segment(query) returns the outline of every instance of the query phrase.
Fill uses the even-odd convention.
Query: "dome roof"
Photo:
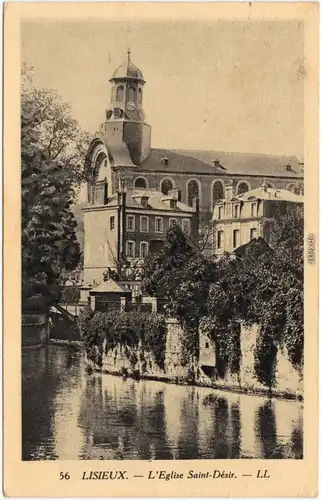
[[[144,81],[144,78],[142,73],[140,69],[133,64],[130,58],[130,52],[128,49],[127,55],[128,53],[128,57],[127,61],[118,67],[113,74],[111,80],[118,79],[122,79],[126,78],[135,79],[139,80]]]

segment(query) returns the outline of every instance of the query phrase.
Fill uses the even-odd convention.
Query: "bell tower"
[[[117,142],[120,147],[122,142],[126,144],[132,161],[137,166],[148,157],[150,152],[150,126],[145,123],[145,116],[143,108],[143,88],[146,82],[140,69],[133,64],[130,57],[130,50],[127,51],[127,61],[118,67],[109,81],[111,84],[111,92],[110,105],[106,112],[106,121],[103,126],[106,137],[107,144]]]

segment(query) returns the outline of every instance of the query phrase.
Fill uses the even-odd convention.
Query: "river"
[[[83,353],[73,348],[51,345],[41,348],[29,348],[22,351],[22,460],[131,459],[172,459],[255,458],[303,458],[303,403],[299,402],[245,395],[199,387],[181,386],[152,381],[137,381],[104,374],[86,374]]]

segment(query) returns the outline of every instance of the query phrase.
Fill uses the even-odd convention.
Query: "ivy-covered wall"
[[[93,368],[108,373],[139,378],[165,379],[175,383],[194,383],[212,387],[253,392],[262,392],[287,396],[301,396],[303,383],[301,371],[293,367],[284,348],[277,351],[271,371],[271,384],[262,382],[258,377],[256,367],[256,348],[260,335],[260,329],[258,325],[247,326],[243,324],[238,330],[238,335],[236,349],[238,356],[238,363],[230,363],[230,359],[220,358],[221,340],[220,336],[210,335],[205,331],[200,333],[199,344],[199,361],[195,362],[194,356],[186,354],[185,343],[186,334],[178,320],[154,313],[143,313],[139,311],[106,313],[94,312],[87,308],[81,315],[80,328],[85,347],[88,363]]]

